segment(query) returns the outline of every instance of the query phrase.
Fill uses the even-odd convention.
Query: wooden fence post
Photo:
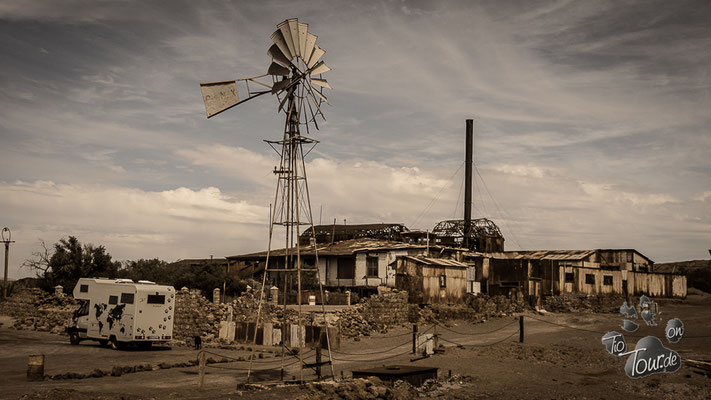
[[[524,342],[524,317],[522,314],[519,318],[519,342],[522,343]]]
[[[435,354],[438,352],[439,346],[439,337],[438,332],[437,325],[434,326],[433,341],[433,354]]]
[[[321,370],[321,366],[320,364],[322,360],[322,350],[319,342],[315,350],[316,350],[316,359],[315,361],[317,365],[316,369],[316,373],[319,380],[322,378]]]
[[[203,387],[204,383],[204,379],[206,362],[206,354],[203,350],[198,356],[199,366],[199,375],[198,390],[201,391]]]

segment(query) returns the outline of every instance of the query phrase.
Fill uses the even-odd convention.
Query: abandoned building
[[[318,225],[303,232],[298,240],[303,268],[318,271],[319,282],[326,288],[340,290],[351,289],[363,293],[372,292],[379,286],[406,288],[412,301],[428,303],[455,302],[465,293],[510,294],[517,292],[536,299],[549,294],[611,294],[686,297],[686,279],[685,275],[654,273],[654,262],[634,249],[562,250],[554,251],[504,251],[504,236],[497,225],[488,218],[472,219],[472,120],[467,120],[465,168],[464,219],[439,221],[432,231],[412,230],[399,223],[340,225]],[[262,276],[266,265],[267,251],[226,257],[234,277],[244,279]],[[296,248],[270,251],[269,269],[282,269],[296,265]]]
[[[452,304],[461,302],[466,293],[466,282],[468,266],[453,259],[439,258],[433,258],[422,256],[398,256],[392,263],[396,272],[395,285],[397,289],[407,291],[409,303],[418,304]]]
[[[391,264],[397,256],[423,254],[427,249],[427,245],[361,237],[315,246],[305,246],[300,249],[300,253],[304,269],[313,269],[318,254],[318,269],[320,282],[326,288],[339,288],[363,291],[374,290],[379,286],[395,287],[395,269]],[[262,275],[266,262],[266,252],[253,253],[227,257],[232,266],[231,270],[235,277],[242,279],[253,278]],[[284,248],[270,251],[269,269],[284,268],[286,252]],[[297,249],[291,248],[288,253],[294,255]]]
[[[686,277],[680,274],[658,273],[653,272],[653,261],[633,249],[597,249],[590,250],[515,251],[496,253],[469,252],[463,255],[464,260],[475,267],[475,280],[481,283],[482,293],[509,295],[513,291],[519,291],[528,296],[537,297],[544,295],[573,294],[591,294],[647,295],[665,297],[686,297]]]

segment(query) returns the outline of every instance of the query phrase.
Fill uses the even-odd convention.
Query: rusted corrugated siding
[[[423,283],[424,301],[429,304],[451,304],[460,302],[466,293],[466,269],[455,267],[441,267],[425,266],[422,268],[423,274]],[[446,275],[446,288],[440,288],[439,279],[440,275]]]

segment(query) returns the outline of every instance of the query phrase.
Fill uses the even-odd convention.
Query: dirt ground
[[[346,382],[299,385],[279,385],[280,347],[260,348],[261,357],[254,360],[255,373],[251,380],[259,385],[245,385],[248,360],[249,351],[245,348],[207,348],[215,361],[231,361],[207,365],[203,391],[197,391],[198,366],[162,368],[196,359],[198,351],[185,347],[114,351],[93,342],[84,342],[78,346],[70,345],[66,336],[8,329],[7,318],[0,329],[0,398],[56,399],[183,398],[199,399],[248,397],[252,399],[283,398],[405,398],[420,397],[458,399],[521,398],[626,399],[711,399],[711,379],[683,362],[680,371],[637,379],[628,379],[623,369],[626,358],[609,355],[601,342],[603,333],[613,330],[621,331],[622,315],[616,314],[567,313],[524,313],[525,343],[519,343],[518,320],[511,316],[474,324],[466,321],[449,322],[436,328],[445,353],[413,361],[411,327],[400,327],[386,334],[342,342],[340,350],[333,352],[335,377],[346,377]],[[655,335],[684,359],[711,360],[711,334],[711,295],[693,292],[687,299],[661,301],[658,327],[641,326],[633,335],[625,335],[630,349],[641,336]],[[376,380],[349,380],[352,370],[394,364],[439,367],[440,382],[429,382],[423,389],[417,390],[400,383],[393,385]],[[111,371],[115,368],[151,364],[150,370],[111,376],[29,382],[26,378],[27,362],[29,354],[44,354],[46,375],[89,374],[96,370]],[[685,323],[685,335],[679,344],[669,344],[664,337],[665,321],[677,317]],[[300,379],[297,357],[287,357],[285,379]],[[306,362],[315,362],[315,351],[309,350],[303,356]],[[314,370],[304,369],[304,380],[314,380]],[[434,327],[422,325],[419,331],[434,332]],[[330,367],[324,366],[323,373],[330,376]]]

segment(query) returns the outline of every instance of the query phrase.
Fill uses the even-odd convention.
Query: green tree
[[[42,281],[42,286],[48,289],[57,285],[62,285],[66,291],[72,291],[78,280],[83,277],[98,277],[115,278],[118,274],[121,263],[112,261],[111,255],[107,253],[104,246],[95,246],[91,244],[82,245],[76,237],[70,236],[54,244],[52,253],[41,240],[43,251],[33,253],[33,258],[27,260],[22,264],[35,270],[36,274]]]
[[[135,281],[144,280],[152,281],[164,285],[173,285],[174,278],[169,270],[168,265],[166,262],[157,258],[152,259],[141,259],[133,261],[125,261],[122,269],[119,274],[119,277],[131,279]]]

